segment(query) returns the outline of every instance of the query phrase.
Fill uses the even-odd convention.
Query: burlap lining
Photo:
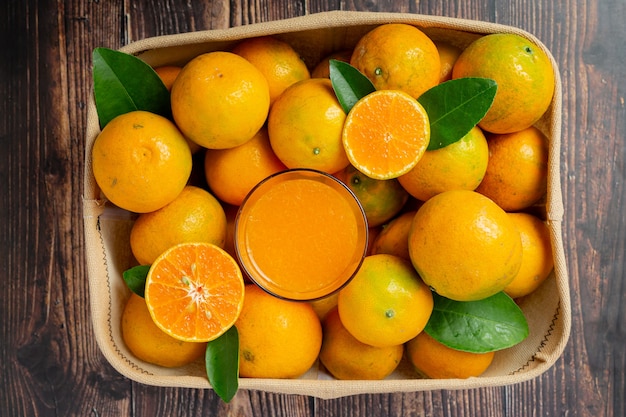
[[[242,38],[271,34],[288,40],[311,67],[328,53],[352,47],[361,36],[375,26],[393,21],[417,25],[434,39],[446,40],[463,47],[482,34],[501,32],[517,33],[534,41],[547,52],[552,62],[557,82],[553,102],[545,117],[536,125],[550,138],[550,149],[547,197],[540,207],[550,229],[555,265],[553,274],[537,291],[519,302],[529,322],[530,334],[525,341],[514,347],[497,353],[493,363],[483,376],[469,379],[436,380],[420,379],[407,363],[402,363],[396,372],[384,381],[340,381],[333,379],[318,363],[301,378],[293,380],[241,378],[240,388],[278,393],[299,394],[323,398],[334,398],[365,393],[409,392],[442,389],[462,389],[513,384],[534,378],[549,369],[561,355],[569,337],[571,317],[568,278],[561,231],[563,211],[560,177],[560,162],[561,108],[562,96],[560,74],[552,56],[542,43],[532,35],[517,28],[489,23],[424,15],[335,11],[284,20],[220,30],[196,32],[145,39],[125,46],[122,50],[140,57],[151,65],[182,64],[201,53],[214,50],[227,50]],[[120,331],[120,319],[122,308],[129,293],[121,277],[123,271],[134,264],[128,241],[133,215],[108,204],[101,195],[91,172],[91,148],[99,129],[94,100],[92,96],[89,102],[86,141],[83,203],[87,266],[89,281],[91,313],[97,342],[107,360],[124,376],[148,385],[179,387],[210,388],[202,362],[198,362],[182,368],[168,369],[145,363],[135,358],[124,345]]]

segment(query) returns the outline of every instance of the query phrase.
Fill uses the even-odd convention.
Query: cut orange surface
[[[425,109],[409,94],[399,90],[378,90],[360,99],[352,108],[347,116],[342,135],[343,144],[349,160],[359,171],[372,178],[382,180],[396,178],[406,173],[414,167],[425,152],[430,140],[430,123]]]
[[[241,271],[234,259],[222,249],[210,243],[183,243],[170,248],[157,258],[150,268],[145,285],[145,300],[153,320],[158,327],[171,336],[183,341],[204,342],[215,339],[225,332],[235,323],[242,309],[244,293],[244,283]]]

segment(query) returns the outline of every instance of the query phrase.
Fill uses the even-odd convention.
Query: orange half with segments
[[[416,99],[401,90],[378,90],[358,100],[347,115],[342,134],[342,141],[350,163],[368,177],[381,180],[396,178],[406,173],[414,167],[425,152],[430,140],[430,123],[426,111]]]
[[[153,320],[158,327],[171,336],[183,341],[206,342],[215,339],[225,332],[235,323],[242,309],[244,293],[244,283],[241,271],[235,260],[226,252],[213,244],[205,243],[184,243],[172,247],[159,256],[151,266],[145,283],[145,300]]]

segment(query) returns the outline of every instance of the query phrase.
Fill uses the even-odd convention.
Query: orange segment
[[[172,337],[185,341],[202,342],[216,339],[233,325],[241,312],[244,293],[244,284],[241,271],[234,259],[219,247],[208,243],[183,243],[170,248],[157,258],[150,268],[145,285],[145,300],[151,315],[156,325]]]
[[[342,135],[343,144],[349,160],[359,171],[372,178],[382,180],[396,178],[412,169],[424,154],[430,139],[430,125],[427,113],[420,103],[408,94],[399,90],[380,90],[367,95],[357,102],[350,111],[346,119]]]

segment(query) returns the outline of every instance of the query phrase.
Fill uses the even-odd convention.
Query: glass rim
[[[233,242],[236,255],[240,265],[245,275],[256,285],[269,294],[283,300],[299,302],[310,302],[320,300],[335,294],[345,287],[352,280],[359,270],[367,253],[369,237],[369,227],[365,211],[356,194],[343,182],[331,174],[326,172],[311,168],[290,168],[270,175],[260,181],[251,189],[243,200],[237,211],[234,223],[234,237]],[[245,258],[241,252],[239,241],[239,233],[241,219],[246,208],[246,205],[255,194],[261,188],[269,182],[281,176],[297,174],[301,172],[302,176],[298,176],[292,179],[308,179],[319,182],[319,178],[325,178],[347,193],[350,197],[350,201],[359,209],[354,211],[361,216],[355,215],[358,229],[364,234],[362,251],[356,250],[354,258],[358,257],[358,261],[354,267],[354,269],[340,285],[326,293],[320,295],[316,295],[320,291],[310,291],[313,295],[309,297],[296,298],[281,294],[277,291],[266,287],[247,264]],[[298,293],[305,295],[308,292]]]

